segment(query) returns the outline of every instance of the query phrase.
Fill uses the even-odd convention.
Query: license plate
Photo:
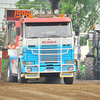
[[[45,69],[44,72],[55,72],[57,70],[53,69]]]

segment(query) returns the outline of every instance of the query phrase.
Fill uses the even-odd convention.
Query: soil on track
[[[96,80],[98,81],[74,81],[74,84],[70,85],[62,84],[47,84],[42,82],[36,83],[38,82],[30,82],[22,84],[16,83],[7,83],[3,82],[3,84],[1,81],[0,86],[0,100],[100,100],[100,81]]]

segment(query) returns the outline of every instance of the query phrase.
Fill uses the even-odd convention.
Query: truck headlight
[[[67,64],[72,64],[72,61],[67,61]]]
[[[33,62],[27,62],[27,65],[33,65]]]

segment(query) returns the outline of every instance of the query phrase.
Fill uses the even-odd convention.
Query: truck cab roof
[[[43,23],[50,22],[71,22],[71,19],[69,17],[65,17],[61,18],[59,17],[56,17],[52,18],[24,18],[22,22],[27,23],[42,23],[45,22]],[[22,20],[22,19],[21,18],[21,20]]]

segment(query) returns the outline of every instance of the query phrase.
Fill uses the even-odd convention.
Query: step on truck
[[[55,14],[51,15],[38,15],[34,16],[30,14],[30,16],[25,16],[22,18],[17,22],[15,22],[16,42],[17,45],[10,43],[8,45],[8,53],[9,57],[8,70],[7,78],[8,82],[14,81],[18,81],[18,83],[22,83],[27,82],[28,79],[38,79],[41,77],[45,77],[47,80],[55,78],[55,79],[59,78],[63,78],[65,84],[72,84],[74,79],[74,72],[76,72],[77,68],[76,64],[76,60],[74,58],[74,35],[72,35],[72,23],[70,17],[64,17],[64,15],[60,13],[60,17],[55,16]]]

